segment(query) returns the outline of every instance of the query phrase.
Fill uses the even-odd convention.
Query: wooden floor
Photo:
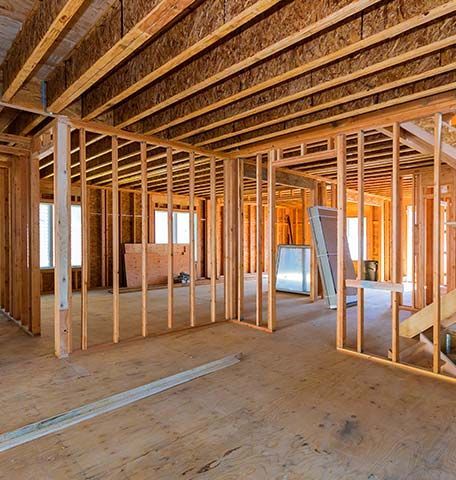
[[[455,386],[368,362],[335,351],[335,312],[329,311],[323,301],[310,305],[307,298],[280,293],[278,300],[278,331],[272,335],[226,323],[212,327],[119,344],[113,347],[96,347],[87,353],[77,352],[67,360],[56,360],[50,351],[52,339],[45,334],[40,338],[30,338],[4,319],[0,321],[1,417],[0,431],[4,432],[107,396],[239,351],[244,352],[245,358],[237,365],[50,436],[0,454],[0,479],[7,479],[249,479],[326,480],[367,479],[449,480],[456,478],[456,428],[454,404]],[[388,346],[387,329],[390,317],[387,293],[368,293],[367,298],[367,347],[379,351]],[[247,308],[254,310],[253,281],[247,283]],[[109,315],[101,301],[98,321],[105,322]],[[206,294],[201,291],[199,295],[202,305]],[[355,310],[349,308],[351,325]]]

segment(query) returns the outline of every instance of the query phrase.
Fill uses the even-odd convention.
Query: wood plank
[[[276,162],[276,167],[284,167],[295,166],[301,164],[327,160],[336,158],[336,153],[334,149],[331,149],[307,154],[296,158],[292,158],[278,159]]]
[[[341,22],[378,3],[380,0],[356,0],[326,16],[278,41],[247,57],[239,48],[231,53],[232,63],[209,77],[202,79],[189,87],[159,102],[151,102],[151,98],[156,98],[156,90],[163,87],[160,83],[142,92],[137,99],[136,105],[132,105],[127,102],[120,109],[121,125],[126,126],[166,108],[229,78],[235,74],[266,60],[295,45]],[[277,37],[276,29],[281,29],[273,15],[263,21],[271,24],[269,33],[271,38]],[[140,81],[139,88],[134,88],[133,93],[144,87],[144,83]],[[97,109],[94,113],[100,113],[104,109]],[[210,51],[207,55],[208,59],[212,59]],[[144,110],[143,105],[152,105]],[[257,15],[261,14],[261,10],[257,8]],[[142,105],[141,111],[135,106]],[[267,29],[266,24],[261,27]],[[121,95],[120,100],[126,97]],[[171,77],[170,82],[175,78]],[[131,89],[127,93],[131,94]]]
[[[263,200],[263,190],[262,186],[263,182],[262,176],[263,166],[262,156],[260,153],[256,158],[256,239],[256,243],[255,247],[256,251],[256,318],[255,322],[258,327],[262,324],[263,310],[263,287],[262,283],[263,273]]]
[[[299,66],[257,84],[244,89],[236,93],[190,113],[158,127],[162,130],[193,119],[212,111],[223,107],[259,92],[272,88],[276,85],[300,76],[327,65],[363,50],[367,49],[382,43],[387,39],[395,38],[409,31],[439,19],[456,11],[456,7],[452,2],[448,2],[433,9],[423,14],[413,17],[344,47],[327,55],[318,57],[314,61],[306,62]],[[156,128],[149,132],[157,133],[158,129]],[[126,122],[121,125],[125,126]],[[193,131],[190,135],[194,135]]]
[[[190,242],[189,246],[190,250],[189,258],[190,266],[189,264],[190,281],[189,298],[190,320],[190,326],[195,326],[196,319],[195,300],[196,271],[195,264],[195,250],[196,246],[195,243],[195,154],[191,151],[189,161],[189,220],[190,224],[189,228]]]
[[[239,197],[238,216],[237,220],[238,224],[238,272],[237,276],[238,286],[238,297],[237,320],[242,322],[244,315],[244,294],[245,284],[244,280],[245,276],[244,251],[244,176],[244,159],[238,159],[238,193]]]
[[[89,211],[88,194],[86,176],[86,134],[84,129],[80,129],[79,134],[80,160],[80,182],[81,186],[82,232],[82,254],[81,277],[81,349],[85,351],[88,347],[88,293],[89,261]]]
[[[434,307],[433,312],[433,373],[440,373],[440,368],[441,348],[440,344],[441,338],[441,293],[440,291],[441,279],[441,180],[442,144],[442,114],[436,113],[434,117],[434,156],[433,201],[433,222],[432,226],[433,230],[433,303]]]
[[[25,426],[13,431],[0,435],[0,453],[12,448],[60,431],[96,417],[113,411],[188,382],[194,380],[239,363],[242,357],[242,353],[238,353],[199,366],[152,382],[120,393],[109,396],[66,412]]]
[[[168,254],[167,258],[168,272],[167,280],[168,290],[167,294],[168,304],[168,313],[167,311],[168,325],[169,329],[173,328],[174,316],[174,264],[173,266],[174,259],[173,238],[174,234],[173,221],[173,153],[172,149],[168,147],[167,152],[167,218]]]
[[[54,287],[55,291],[54,308],[54,329],[55,355],[59,358],[64,358],[68,356],[72,349],[71,339],[72,335],[71,296],[71,244],[70,240],[71,222],[71,209],[70,166],[70,130],[65,117],[58,117],[54,126],[54,166],[55,170],[54,185],[54,240],[55,244],[54,259]]]
[[[120,284],[119,272],[120,266],[120,244],[119,225],[120,221],[119,214],[119,198],[118,175],[118,138],[115,136],[112,137],[112,267],[113,299],[113,343],[118,343],[120,339],[120,298],[119,294]]]
[[[363,281],[364,261],[365,256],[364,247],[364,238],[365,234],[364,227],[364,169],[365,141],[364,132],[361,130],[358,134],[357,142],[358,152],[358,166],[357,170],[358,180],[358,243],[358,268],[357,277],[358,281]],[[364,290],[358,286],[357,291],[357,352],[363,352],[364,336]]]
[[[22,26],[8,52],[2,65],[4,85],[2,99],[9,102],[50,51],[60,35],[75,17],[84,3],[84,0],[67,0],[63,2],[58,0],[49,0],[45,2],[37,2]]]
[[[276,168],[276,183],[280,185],[299,188],[313,189],[315,181],[308,175],[285,168]],[[255,162],[244,160],[244,174],[245,178],[256,180],[256,167]],[[263,181],[267,182],[267,167],[264,167],[262,171],[262,177]]]
[[[356,288],[359,290],[370,289],[379,290],[402,293],[404,291],[402,283],[385,282],[381,281],[374,281],[355,279],[346,279],[345,283],[346,287],[351,287]]]
[[[277,153],[276,150],[270,150],[268,157],[268,243],[269,247],[268,258],[268,329],[272,331],[276,330],[276,325],[277,321],[276,316],[276,175],[274,163],[277,157]]]
[[[69,58],[55,69],[53,74],[48,81],[48,92],[49,98],[48,111],[59,112],[76,100],[79,96],[122,62],[129,56],[173,21],[186,9],[193,4],[196,0],[161,0],[148,11],[143,8],[135,8],[136,18],[129,19],[133,24],[127,32],[123,32],[123,22],[119,21],[122,14],[122,8],[117,6],[111,9],[97,24],[79,45],[72,52]],[[68,69],[65,64],[70,65],[79,65],[79,69]],[[92,55],[86,55],[89,48]],[[123,5],[124,11],[127,5]]]
[[[346,231],[346,191],[345,187],[346,179],[346,136],[340,133],[336,138],[337,164],[337,191],[338,195],[337,218],[337,323],[336,342],[338,348],[343,348],[346,340],[346,262],[345,253]]]
[[[216,185],[216,159],[212,156],[210,159],[210,231],[210,268],[211,282],[210,286],[211,294],[210,306],[211,314],[211,322],[216,322],[216,299],[217,293],[216,289],[217,285],[217,241],[216,234],[217,212]]]
[[[400,168],[400,124],[396,121],[393,125],[393,146],[392,179],[391,192],[392,190],[392,230],[391,234],[392,256],[392,283],[401,283],[401,213]],[[399,362],[399,315],[400,293],[392,291],[392,345],[391,349],[392,353],[392,362]]]
[[[148,202],[147,179],[147,156],[146,145],[143,141],[140,146],[141,152],[141,224],[141,333],[143,337],[147,337],[147,322],[148,318],[147,309],[147,300],[148,282],[147,277],[148,263],[147,255],[148,233]]]
[[[40,195],[40,183],[39,160],[37,156],[32,154],[30,158],[30,303],[31,307],[30,314],[30,322],[29,329],[33,335],[39,335],[41,332],[41,284],[40,261],[40,238],[39,217]],[[3,272],[6,273],[7,252],[4,248],[1,253],[4,262]],[[6,229],[7,219],[0,215],[3,229]],[[9,192],[3,192],[3,199],[7,198]],[[3,239],[7,240],[4,235],[5,230],[3,230]]]
[[[282,0],[258,0],[243,10],[237,15],[225,22],[202,38],[180,51],[176,51],[174,56],[139,78],[133,77],[128,72],[144,71],[144,68],[138,68],[144,60],[140,54],[128,62],[117,72],[94,88],[90,95],[89,102],[95,102],[96,107],[85,114],[85,118],[92,119],[99,115],[128,97],[138,92],[148,85],[158,80],[171,71],[184,64],[222,40],[281,1]],[[170,41],[179,44],[173,37],[175,33],[171,30],[168,35]],[[227,12],[215,11],[216,15],[227,16]],[[128,124],[138,120],[143,117],[133,117]],[[110,99],[102,102],[96,98]],[[210,22],[211,18],[205,17],[206,22]],[[140,101],[143,105],[147,103]],[[154,112],[152,110],[147,116]]]

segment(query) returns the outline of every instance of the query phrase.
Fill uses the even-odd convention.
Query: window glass
[[[358,261],[358,217],[347,217],[347,236],[349,247],[350,254],[353,261]],[[366,217],[364,217],[364,235],[363,244],[364,242],[363,250],[364,256],[363,260],[367,259],[366,258],[367,250],[366,221]]]
[[[54,208],[53,204],[47,203],[41,203],[39,210],[40,247],[40,268],[54,268],[54,249],[53,226]],[[77,267],[81,266],[82,262],[82,230],[81,205],[71,205],[71,260],[72,266]]]

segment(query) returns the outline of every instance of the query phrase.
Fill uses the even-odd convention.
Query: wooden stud
[[[256,325],[259,326],[262,324],[263,310],[263,286],[262,282],[263,272],[262,253],[263,249],[263,210],[262,199],[263,195],[262,180],[262,155],[258,154],[256,158],[256,172],[257,176],[256,181]]]
[[[168,286],[168,327],[169,329],[173,328],[174,306],[174,271],[173,234],[174,231],[173,226],[173,153],[171,147],[167,147],[167,218],[168,240],[168,278],[167,282]]]
[[[434,117],[434,189],[433,202],[434,209],[433,216],[433,301],[434,305],[433,316],[433,373],[440,373],[440,366],[441,348],[440,344],[441,332],[441,296],[440,292],[441,276],[441,208],[440,204],[441,190],[441,174],[442,140],[442,115],[438,112]]]
[[[211,276],[210,281],[211,299],[210,303],[211,315],[211,322],[216,322],[216,298],[217,276],[217,243],[216,234],[217,212],[216,187],[216,160],[213,155],[210,159],[210,274]]]
[[[360,131],[358,134],[358,268],[357,277],[359,281],[363,280],[364,260],[364,205],[364,155],[365,151],[364,144],[364,132]],[[364,330],[364,290],[358,287],[357,292],[357,352],[363,352]]]
[[[119,225],[120,221],[119,216],[119,198],[118,175],[118,140],[117,136],[113,136],[111,140],[112,144],[112,267],[113,299],[113,343],[118,343],[120,339],[120,282],[119,273],[120,267],[119,263],[120,257],[120,244]]]
[[[239,197],[238,214],[238,292],[238,298],[237,319],[241,321],[243,320],[244,298],[244,160],[240,158],[238,161],[238,193]]]
[[[401,266],[400,264],[401,260],[400,247],[401,240],[400,209],[401,205],[400,198],[400,124],[396,122],[393,125],[393,154],[392,177],[392,270],[392,283],[401,283],[402,279],[400,277]],[[392,292],[392,362],[399,362],[399,314],[400,294],[397,292]]]
[[[269,237],[268,242],[269,246],[268,271],[268,328],[273,332],[276,328],[276,182],[274,160],[275,162],[277,153],[274,149],[269,151],[268,160],[268,227],[269,225],[268,234]]]
[[[316,246],[312,235],[311,238],[311,269],[310,290],[311,288],[310,297],[311,301],[314,302],[318,300],[318,289],[319,281],[318,264],[318,260]],[[311,200],[312,206],[319,206],[319,199],[318,195],[319,191],[318,185],[319,184],[315,183],[314,187],[311,191]]]
[[[190,281],[189,295],[190,319],[190,326],[195,326],[196,317],[195,306],[195,291],[196,279],[195,256],[195,247],[196,249],[195,240],[195,153],[191,151],[189,159],[189,227],[189,232],[190,236],[189,243],[190,252],[189,257],[190,267],[189,265]]]
[[[336,335],[338,348],[343,348],[345,343],[346,333],[346,287],[345,283],[346,271],[345,244],[346,238],[346,166],[346,138],[344,134],[339,134],[336,138],[337,164],[337,186],[338,200],[337,231],[337,330]]]
[[[143,337],[147,337],[147,306],[148,284],[148,261],[147,263],[148,254],[147,250],[148,246],[148,203],[147,180],[147,146],[145,142],[141,142],[140,147],[141,171],[141,333]],[[134,218],[135,224],[137,220]]]
[[[40,244],[39,221],[40,191],[40,181],[39,160],[38,156],[32,154],[30,161],[31,163],[30,186],[30,284],[30,299],[31,309],[30,330],[32,334],[37,335],[41,333],[41,283],[40,260]],[[5,229],[7,229],[7,220],[4,216],[0,215],[3,230],[2,241],[6,241]],[[7,259],[7,252],[4,248],[0,253],[3,263],[3,271],[5,274]],[[2,202],[6,200],[8,193],[6,190],[3,194]],[[5,291],[1,299],[5,300]],[[6,290],[6,285],[1,286]]]
[[[81,349],[85,351],[88,347],[88,295],[89,255],[88,247],[89,249],[88,233],[89,229],[88,196],[86,176],[86,134],[85,129],[79,129],[79,142],[80,176],[81,192],[82,226],[82,251],[81,280]]]
[[[54,237],[55,245],[54,260],[55,264],[54,271],[55,297],[54,301],[55,309],[54,315],[55,355],[59,358],[63,358],[68,356],[72,349],[71,337],[72,333],[71,300],[71,194],[70,171],[70,130],[65,117],[57,117],[54,129],[54,167],[55,171],[54,182]]]

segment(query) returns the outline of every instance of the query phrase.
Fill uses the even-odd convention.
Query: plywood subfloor
[[[75,353],[69,360],[59,361],[46,351],[46,339],[29,339],[9,322],[0,322],[1,431],[6,431],[100,398],[241,350],[246,356],[240,364],[59,433],[0,454],[0,479],[258,479],[323,480],[344,479],[389,480],[395,479],[448,480],[456,478],[456,427],[454,405],[455,386],[350,357],[335,351],[335,313],[328,310],[323,302],[309,305],[306,297],[280,295],[278,318],[280,330],[272,335],[230,324],[94,349],[88,353]],[[389,322],[388,295],[376,293],[366,297],[369,344],[378,350],[388,343],[383,334]]]

